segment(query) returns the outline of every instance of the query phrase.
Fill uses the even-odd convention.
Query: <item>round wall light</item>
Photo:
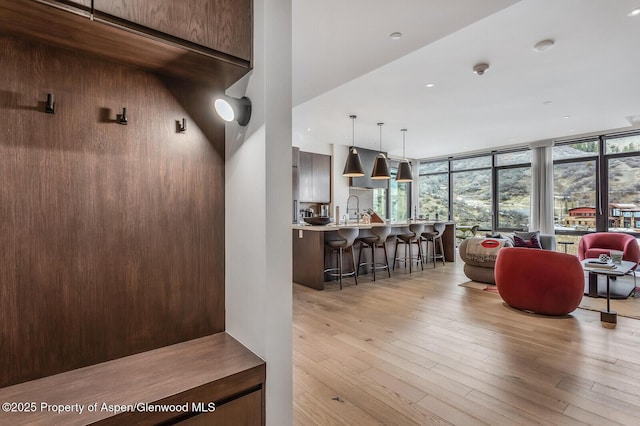
[[[243,97],[239,99],[226,96],[220,96],[214,102],[214,107],[216,112],[224,121],[228,122],[237,121],[240,126],[245,126],[249,123],[252,108],[250,99],[246,97]]]

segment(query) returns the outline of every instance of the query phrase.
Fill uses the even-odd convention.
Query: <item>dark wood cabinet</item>
[[[263,394],[261,390],[258,390],[233,400],[218,407],[216,407],[215,411],[195,416],[181,422],[177,422],[176,425],[185,426],[226,426],[230,425],[239,426],[259,426],[263,424],[263,418],[261,410]]]
[[[250,62],[252,54],[252,0],[147,0],[143,1],[117,0],[94,0],[94,10],[97,16],[104,14],[183,40],[240,58]]]
[[[299,154],[299,174],[300,202],[325,203],[329,203],[331,200],[330,188],[331,184],[331,157],[327,155],[317,154],[301,151]]]

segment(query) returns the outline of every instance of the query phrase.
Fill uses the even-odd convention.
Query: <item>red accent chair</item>
[[[578,246],[578,256],[580,260],[591,258],[597,258],[602,254],[610,255],[611,250],[623,251],[623,260],[637,263],[630,273],[634,279],[634,291],[635,293],[636,282],[635,271],[640,260],[640,247],[635,237],[628,234],[616,232],[597,232],[584,235],[581,239]]]
[[[584,290],[584,272],[580,262],[574,255],[539,249],[507,247],[500,250],[496,260],[495,269],[495,280],[498,291],[503,300],[509,305],[518,309],[546,315],[565,315],[575,310],[579,305],[582,299]]]
[[[631,261],[637,264],[640,260],[640,248],[635,237],[629,234],[612,232],[597,232],[584,235],[581,239],[578,246],[578,256],[581,261],[587,258],[597,258],[602,254],[609,255],[611,250],[623,251],[623,260]]]

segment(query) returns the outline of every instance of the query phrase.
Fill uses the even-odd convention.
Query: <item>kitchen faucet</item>
[[[346,206],[347,220],[349,216],[349,203],[352,198],[356,198],[356,205],[355,214],[358,225],[359,223],[360,218],[359,213],[360,209],[359,204],[359,199],[357,195],[350,195],[348,198]]]

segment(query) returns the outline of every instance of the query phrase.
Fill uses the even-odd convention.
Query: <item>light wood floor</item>
[[[640,320],[619,317],[617,328],[603,328],[597,312],[579,309],[566,318],[554,318],[531,315],[506,307],[498,294],[457,286],[467,280],[462,271],[462,261],[410,274],[401,271],[372,283],[370,276],[362,276],[357,288],[349,278],[341,292],[336,283],[323,292],[293,284],[294,419],[295,425],[425,425],[440,424],[473,425],[555,424],[640,425]]]

